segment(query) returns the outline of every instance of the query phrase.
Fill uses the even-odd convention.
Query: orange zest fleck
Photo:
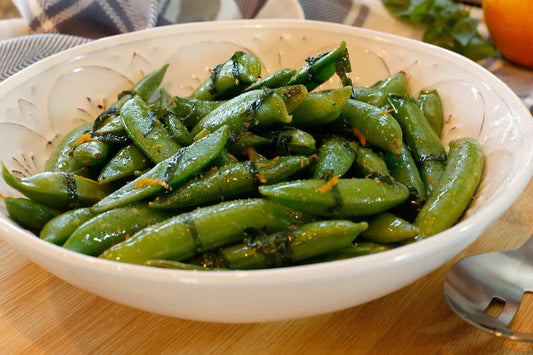
[[[352,132],[358,139],[361,143],[363,147],[364,146],[366,145],[366,140],[362,133],[355,128],[352,128]]]
[[[228,152],[228,157],[236,162],[238,162],[238,159],[233,155],[229,153]]]
[[[218,167],[217,166],[213,166],[209,171],[210,173],[213,172],[217,171],[218,169]]]
[[[328,191],[332,188],[338,183],[339,177],[336,175],[333,177],[320,187],[318,189],[319,192],[324,193]]]
[[[431,174],[430,176],[429,174],[428,178],[428,182],[433,186],[435,185],[434,181]]]
[[[269,162],[265,163],[258,163],[257,161],[256,165],[262,167],[266,167],[271,165],[275,163],[276,160],[279,160],[279,156],[276,156],[276,157],[270,160]]]
[[[258,173],[257,178],[261,183],[266,183],[267,181],[267,180],[263,175],[259,174]]]
[[[80,138],[75,141],[75,144],[78,145],[82,143],[89,142],[93,140],[89,133],[84,133]]]
[[[153,184],[157,184],[165,188],[165,189],[169,189],[170,187],[166,182],[153,178],[140,178],[134,186],[134,188],[140,188],[153,185]]]
[[[380,116],[388,114],[395,111],[395,110],[393,107],[392,109],[386,110],[381,112],[376,115],[379,116]]]
[[[157,145],[153,145],[152,148],[154,149],[158,149],[162,147],[162,144],[155,144]]]
[[[304,157],[302,155],[300,158],[300,167],[303,168],[305,163]]]

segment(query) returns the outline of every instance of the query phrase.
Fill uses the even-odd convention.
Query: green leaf
[[[497,56],[498,52],[492,44],[478,33],[477,28],[479,21],[470,17],[469,12],[465,10],[459,5],[450,0],[381,0],[387,9],[396,17],[404,19],[412,23],[425,24],[427,27],[423,37],[423,41],[451,50],[466,56],[471,59],[478,60],[488,57]]]

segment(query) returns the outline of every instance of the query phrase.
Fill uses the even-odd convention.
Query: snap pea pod
[[[298,84],[300,85],[293,85],[280,87],[274,89],[274,92],[282,98],[288,113],[292,113],[303,101],[308,95],[308,91],[304,85]]]
[[[91,140],[80,144],[75,147],[72,154],[74,159],[82,166],[98,166],[103,165],[106,161],[110,150],[108,145],[101,141],[95,140]]]
[[[245,230],[255,229],[269,233],[285,229],[297,221],[290,211],[275,203],[261,199],[249,199],[224,202],[219,204],[197,209],[193,211],[176,216],[157,224],[141,230],[127,240],[115,245],[102,253],[99,257],[105,259],[137,264],[154,259],[165,259],[182,261],[193,257],[196,253],[241,241]]]
[[[382,158],[375,152],[372,149],[361,146],[357,143],[353,141],[349,143],[354,155],[354,160],[351,171],[356,177],[365,178],[377,178],[387,182],[391,182],[390,175],[386,164]]]
[[[415,161],[416,162],[429,195],[439,184],[440,178],[446,164],[446,153],[442,144],[439,138],[432,129],[422,112],[418,107],[415,101],[411,96],[406,98],[395,96],[389,96],[389,102],[395,110],[393,114],[402,128],[405,142],[412,154]]]
[[[117,101],[112,104],[109,109],[103,112],[94,122],[92,132],[95,137],[109,144],[124,144],[127,140],[127,135],[124,129],[120,115],[120,110],[126,102],[136,95],[140,96],[145,101],[149,101],[157,92],[157,90],[161,83],[168,67],[166,63],[164,66],[148,74],[135,84],[132,89],[124,91],[119,94]]]
[[[138,82],[134,85],[133,90],[133,94],[139,96],[143,101],[148,102],[154,94],[156,94],[159,87],[166,73],[169,64],[165,64],[160,68],[150,73],[145,76]]]
[[[276,153],[280,155],[298,154],[303,155],[310,155],[314,153],[316,149],[316,140],[312,135],[302,130],[294,128],[289,128],[276,131],[268,134],[267,137],[271,138],[276,149]]]
[[[310,213],[319,216],[328,216],[339,218],[373,215],[383,212],[405,201],[408,197],[410,191],[402,184],[395,183],[391,184],[371,179],[334,179],[326,183],[322,180],[314,179],[279,183],[274,185],[260,186],[258,190],[261,194],[290,208],[298,211]]]
[[[401,128],[397,121],[386,111],[369,104],[355,100],[349,99],[342,110],[341,117],[363,137],[364,141],[363,143],[367,142],[376,147],[397,155],[401,154],[402,141],[403,137]]]
[[[39,237],[44,240],[57,245],[63,245],[73,232],[81,225],[93,217],[94,215],[89,208],[77,208],[79,209],[74,209],[61,214],[53,218],[46,223],[40,232]]]
[[[310,93],[292,113],[293,119],[292,124],[298,127],[311,127],[322,126],[331,123],[339,117],[342,109],[351,95],[352,90],[352,86],[347,86],[340,89],[333,89]]]
[[[421,233],[420,229],[407,221],[390,213],[386,212],[372,217],[368,220],[368,229],[361,233],[361,237],[367,240],[378,243],[395,243],[410,239],[415,237]]]
[[[311,91],[329,79],[338,71],[342,74],[350,71],[349,66],[349,61],[348,52],[346,47],[346,43],[343,40],[336,48],[331,51],[312,57],[306,59],[307,64],[302,67],[289,81],[287,85],[304,84],[309,92]]]
[[[131,99],[131,95],[127,95],[122,97],[117,103],[120,102],[120,107],[113,107],[103,112],[94,122],[91,135],[96,139],[112,146],[120,146],[126,144],[129,140],[129,138],[123,124],[120,114],[120,109],[124,103]],[[129,100],[125,100],[126,97]]]
[[[169,133],[161,122],[156,119],[154,112],[149,109],[147,105],[140,97],[136,96],[125,103],[120,112],[124,127],[128,135],[135,145],[143,151],[154,163],[158,163],[168,158],[176,153],[182,147],[173,141]]]
[[[186,270],[205,271],[225,271],[229,269],[221,268],[209,268],[199,265],[169,260],[149,260],[142,263],[142,265],[161,268],[170,269]]]
[[[60,212],[44,204],[25,198],[18,198],[4,197],[4,200],[7,211],[11,218],[22,227],[38,234],[43,227],[48,221],[57,216]]]
[[[242,243],[224,248],[215,252],[213,259],[221,264],[215,266],[236,270],[240,270],[289,266],[307,259],[339,250],[350,245],[362,231],[368,227],[366,222],[357,223],[343,220],[329,220],[309,223],[265,236],[259,236],[246,240]]]
[[[384,153],[384,160],[389,170],[391,175],[395,180],[415,189],[419,200],[425,200],[427,197],[426,189],[415,162],[412,157],[410,152],[405,145],[402,148],[400,155],[395,155],[389,152]]]
[[[176,116],[172,113],[167,113],[162,120],[162,121],[169,132],[171,137],[178,145],[183,146],[191,145],[193,141],[187,128],[183,122]]]
[[[281,87],[286,86],[289,81],[296,73],[296,69],[285,68],[280,70],[253,84],[246,89],[246,91],[255,90],[265,88],[270,88],[272,89]]]
[[[348,142],[340,138],[334,137],[335,138],[325,139],[320,148],[318,155],[317,163],[313,172],[313,179],[329,180],[335,176],[342,177],[351,167],[355,158],[355,154]]]
[[[204,100],[218,100],[236,96],[253,83],[257,81],[261,73],[261,63],[255,56],[241,51],[236,51],[227,62],[217,65],[212,69],[210,77],[205,80],[190,96],[190,98]]]
[[[305,264],[333,261],[338,260],[342,260],[350,258],[373,254],[383,252],[392,249],[398,245],[388,244],[388,245],[371,242],[368,241],[356,240],[356,242],[351,245],[330,253],[306,260]]]
[[[391,76],[384,81],[377,82],[373,87],[354,87],[352,93],[352,99],[374,105],[374,106],[381,107],[388,105],[388,99],[387,101],[388,94],[393,94],[402,96],[407,93],[407,79],[404,72],[400,72]]]
[[[220,129],[188,146],[181,149],[173,156],[159,163],[150,170],[134,180],[125,185],[91,207],[92,212],[99,213],[134,202],[136,202],[153,195],[165,189],[176,185],[183,182],[191,176],[213,161],[224,147],[227,140],[228,132],[228,127],[223,125]]]
[[[481,180],[484,166],[484,157],[482,149],[479,143],[475,140],[471,138],[463,138],[450,142],[449,158],[439,186],[430,196],[420,211],[415,221],[415,226],[419,227],[424,235],[430,236],[440,232],[452,226],[461,217],[471,201]]]
[[[150,160],[135,144],[129,144],[118,151],[116,155],[103,167],[98,178],[98,182],[103,183],[108,183],[132,176],[137,172],[141,172],[150,166]]]
[[[89,173],[89,169],[83,166],[76,161],[73,156],[73,149],[77,146],[77,142],[84,134],[88,134],[91,130],[92,123],[85,123],[71,130],[60,142],[56,147],[50,156],[47,162],[44,171],[72,173],[81,176],[87,177]]]
[[[182,185],[178,188],[157,198],[149,204],[152,208],[171,209],[193,207],[235,198],[253,193],[259,184],[271,184],[280,182],[299,172],[310,164],[311,159],[303,156],[288,156],[254,163],[250,161],[230,164],[207,173]]]
[[[252,126],[258,126],[258,121],[263,120],[265,124],[277,122],[290,123],[291,117],[287,112],[282,98],[269,89],[262,89],[244,93],[226,102],[202,118],[191,131],[191,135],[196,139],[225,125],[230,126],[230,132],[237,135],[247,130],[252,125],[252,121],[256,121]]]
[[[422,90],[419,94],[417,101],[419,107],[424,114],[429,124],[432,128],[435,133],[440,137],[441,135],[444,120],[443,115],[443,111],[442,102],[438,93],[437,90]]]
[[[30,199],[61,210],[93,204],[108,195],[112,190],[112,188],[89,179],[66,173],[56,172],[43,172],[29,177],[19,178],[12,175],[6,167],[2,163],[2,175],[5,182],[10,186],[23,194]]]
[[[225,103],[227,101],[213,101],[193,99],[177,96],[175,96],[168,102],[166,107],[178,117],[190,131],[202,118],[219,106]]]
[[[91,218],[78,227],[68,238],[63,246],[67,249],[80,253],[93,256],[97,256],[112,246],[125,240],[138,231],[146,227],[162,221],[171,216],[165,212],[152,209],[145,205],[133,205],[118,208],[104,212]]]
[[[236,157],[229,153],[227,148],[223,148],[219,154],[213,161],[212,165],[215,167],[219,168],[234,163],[239,161]]]
[[[272,139],[264,137],[254,134],[248,131],[238,138],[232,143],[228,144],[228,151],[232,154],[239,155],[244,153],[248,148],[252,148],[256,149],[269,146],[273,143]]]

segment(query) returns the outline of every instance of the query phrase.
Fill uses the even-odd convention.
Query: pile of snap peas
[[[451,142],[447,153],[439,138],[443,127],[443,108],[436,90],[421,90],[416,99],[406,91],[407,79],[405,73],[399,72],[368,87],[354,86],[348,76],[351,66],[346,44],[342,42],[331,51],[308,58],[299,70],[285,68],[261,79],[261,62],[253,55],[240,51],[212,69],[210,76],[187,97],[174,96],[161,87],[168,65],[148,74],[131,88],[119,94],[117,100],[93,121],[75,128],[62,139],[48,160],[45,171],[29,177],[17,177],[2,164],[3,180],[28,198],[3,198],[12,220],[49,242],[77,252],[109,260],[159,267],[192,270],[222,270],[271,268],[334,260],[380,252],[429,237],[450,227],[461,217],[476,192],[483,172],[484,158],[481,146],[473,138],[462,138]],[[320,91],[319,86],[335,75],[339,76],[342,87]]]

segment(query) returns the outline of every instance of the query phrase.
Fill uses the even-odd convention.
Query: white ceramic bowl
[[[407,285],[443,264],[472,242],[518,197],[533,173],[533,126],[530,114],[509,88],[479,65],[453,53],[422,43],[381,33],[327,23],[296,21],[237,21],[170,26],[104,39],[66,51],[41,61],[0,84],[0,159],[10,168],[28,175],[40,172],[55,143],[73,126],[92,120],[121,90],[129,87],[144,74],[166,63],[171,63],[164,84],[172,93],[186,95],[207,75],[209,67],[224,61],[236,50],[244,49],[260,57],[266,74],[284,67],[300,68],[305,57],[333,49],[342,39],[347,42],[353,67],[352,78],[356,85],[367,85],[403,69],[408,74],[410,92],[416,93],[422,88],[438,88],[444,103],[446,119],[443,142],[462,136],[471,136],[480,140],[486,155],[486,170],[477,197],[463,220],[451,229],[420,242],[378,254],[340,261],[272,270],[221,272],[203,272],[168,270],[116,263],[74,253],[40,240],[11,221],[3,210],[0,216],[0,236],[30,259],[55,275],[76,286],[114,301],[160,314],[204,321],[237,322],[267,321],[308,316],[348,308],[380,297]],[[16,194],[2,182],[0,192],[5,195]]]

